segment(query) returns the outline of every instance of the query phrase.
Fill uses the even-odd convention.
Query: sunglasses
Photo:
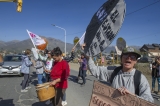
[[[129,57],[132,59],[132,60],[137,58],[137,56],[133,54],[124,54],[123,56],[125,59]]]

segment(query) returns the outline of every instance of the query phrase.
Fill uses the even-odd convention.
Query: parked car
[[[21,60],[21,55],[8,55],[4,56],[4,57],[3,61],[4,60],[1,66],[0,67],[0,75],[16,75],[23,76],[21,72],[20,71],[21,67],[21,63],[22,59]]]
[[[142,57],[138,59],[138,62],[141,63],[148,63],[153,61],[151,57],[145,56],[146,57]]]
[[[112,57],[108,55],[106,58],[106,60],[113,60],[113,57]]]

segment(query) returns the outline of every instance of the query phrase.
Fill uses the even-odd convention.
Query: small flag
[[[45,39],[43,39],[39,36],[27,30],[28,33],[30,38],[31,38],[32,43],[36,46],[41,45],[47,43],[43,40]]]

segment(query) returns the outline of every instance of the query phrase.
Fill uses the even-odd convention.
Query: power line
[[[127,16],[137,12],[142,10],[148,7],[158,3],[159,1],[160,3],[160,0],[159,0],[155,2],[141,8],[127,14],[125,15]],[[81,32],[76,32],[68,35],[66,36],[74,35],[85,31],[79,31]]]
[[[160,2],[160,0],[159,0],[155,2],[146,6],[136,10],[130,13],[126,14],[126,16],[130,15],[141,10],[153,5],[159,2]]]
[[[150,35],[146,35],[134,38],[127,40],[127,41],[136,39],[143,38],[147,36],[153,36],[153,34],[148,34]],[[154,35],[159,34],[160,32],[156,32],[158,33],[154,33]]]

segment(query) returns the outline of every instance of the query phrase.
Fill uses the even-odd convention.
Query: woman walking
[[[29,57],[30,53],[31,55],[31,51],[32,50],[29,49],[25,50],[25,54],[23,56],[22,54],[22,59],[21,72],[22,73],[24,74],[24,80],[22,82],[22,88],[21,92],[26,92],[29,90],[26,90],[32,88],[30,87],[29,86],[29,75],[30,67],[32,64],[31,59]]]
[[[81,61],[80,59],[81,64],[80,69],[80,76],[81,76],[83,81],[81,85],[81,86],[85,86],[86,80],[85,76],[86,78],[87,65],[87,60],[84,56],[86,55],[83,53],[81,55]]]

